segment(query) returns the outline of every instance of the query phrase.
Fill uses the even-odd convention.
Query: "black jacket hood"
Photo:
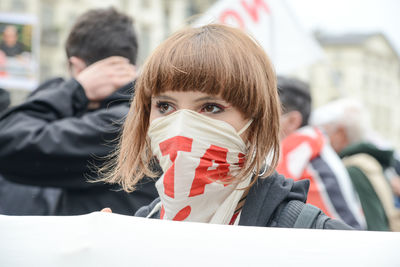
[[[274,212],[281,203],[293,200],[298,200],[304,202],[306,202],[309,185],[309,181],[305,180],[295,181],[291,179],[287,179],[283,176],[275,172],[274,174],[266,178],[260,178],[251,188],[248,195],[240,217],[239,225],[258,226],[265,226],[272,216]]]

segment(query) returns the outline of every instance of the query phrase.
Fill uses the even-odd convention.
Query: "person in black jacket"
[[[279,157],[279,127],[280,105],[273,68],[262,48],[241,30],[216,24],[193,28],[186,28],[174,34],[161,44],[148,59],[137,82],[135,97],[124,126],[117,155],[110,163],[108,174],[101,180],[121,184],[126,191],[133,191],[145,175],[158,176],[148,167],[155,158],[164,172],[155,184],[160,197],[150,205],[143,207],[137,212],[136,216],[168,220],[197,222],[232,225],[335,229],[352,229],[343,222],[329,218],[319,209],[305,203],[310,181],[294,181],[279,175],[274,171]]]
[[[90,10],[78,18],[70,33],[66,43],[66,51],[73,79],[65,80],[59,78],[50,80],[41,85],[24,103],[11,109],[3,114],[0,120],[0,172],[8,180],[23,184],[61,188],[62,192],[55,213],[59,215],[74,215],[97,211],[107,205],[120,214],[132,214],[141,206],[149,203],[157,196],[153,181],[149,180],[142,183],[136,192],[129,194],[114,186],[89,182],[97,176],[97,167],[103,163],[106,156],[114,149],[115,141],[119,134],[121,124],[129,109],[129,105],[133,90],[133,81],[136,76],[135,65],[137,54],[137,41],[131,18],[111,8]]]
[[[48,215],[54,212],[56,203],[60,193],[59,189],[24,185],[18,184],[5,180],[0,173],[0,214],[11,215]],[[10,95],[8,91],[0,87],[0,113],[4,112],[9,106],[11,102]]]

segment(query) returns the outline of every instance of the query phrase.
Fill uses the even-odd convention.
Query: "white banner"
[[[202,25],[210,23],[223,23],[243,29],[255,38],[263,47],[273,62],[278,74],[289,74],[290,72],[306,66],[322,58],[323,52],[318,43],[305,31],[300,27],[284,0],[220,0],[213,5],[206,13],[195,22],[195,25]]]
[[[219,225],[170,221],[140,218],[107,213],[96,212],[87,215],[77,216],[42,217],[38,216],[8,216],[0,215],[0,266],[9,267],[30,266],[53,267],[67,267],[114,266],[118,267],[131,266],[233,266],[346,266],[399,266],[398,249],[400,242],[400,233],[355,231],[294,229]]]

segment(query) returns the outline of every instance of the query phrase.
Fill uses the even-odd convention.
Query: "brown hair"
[[[107,172],[102,180],[111,183],[118,183],[127,191],[135,190],[135,185],[146,175],[152,177],[157,176],[150,168],[152,156],[149,140],[147,134],[151,105],[151,97],[166,91],[198,91],[213,95],[218,95],[242,112],[245,118],[252,118],[253,122],[249,128],[248,139],[250,145],[247,157],[253,159],[245,162],[240,176],[246,177],[253,171],[259,173],[271,151],[272,159],[264,177],[272,173],[276,166],[279,155],[279,121],[280,107],[276,85],[276,78],[272,65],[261,47],[247,35],[240,30],[230,27],[216,24],[212,24],[197,28],[186,28],[173,34],[159,46],[147,60],[137,81],[135,92],[135,96],[125,123],[119,145],[114,155],[114,159],[104,168]]]

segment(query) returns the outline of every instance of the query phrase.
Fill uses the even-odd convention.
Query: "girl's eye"
[[[167,114],[173,110],[173,108],[169,103],[165,102],[157,102],[157,107],[160,113],[163,114]]]
[[[212,104],[205,104],[201,110],[201,112],[210,113],[215,114],[220,113],[224,111],[224,107],[220,106],[222,105]]]

